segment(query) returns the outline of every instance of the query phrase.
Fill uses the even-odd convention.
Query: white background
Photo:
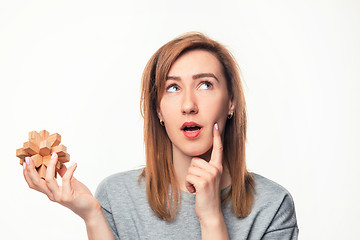
[[[183,33],[190,31],[200,31],[227,46],[235,56],[241,67],[248,110],[248,128],[247,161],[249,170],[263,175],[279,183],[289,190],[294,198],[300,232],[299,239],[359,239],[360,189],[359,183],[360,107],[360,2],[355,1],[177,1],[28,1],[0,1],[0,123],[1,170],[0,227],[0,239],[86,239],[86,231],[83,221],[69,210],[48,200],[46,196],[28,188],[14,152],[27,140],[28,131],[44,129],[62,134],[62,143],[67,146],[72,160],[79,164],[75,175],[94,192],[99,182],[110,174],[135,168],[144,164],[143,129],[139,107],[141,74],[149,58],[161,45]]]

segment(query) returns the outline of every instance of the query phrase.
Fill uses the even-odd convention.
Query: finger
[[[186,186],[189,192],[191,191],[189,190],[193,190],[194,191],[190,193],[198,192],[206,186],[206,181],[202,178],[194,175],[188,174],[186,177]]]
[[[34,165],[31,160],[30,157],[26,157],[25,160],[26,160],[23,164],[23,174],[26,181],[28,185],[31,189],[38,190],[39,181],[40,177],[38,173],[36,171]]]
[[[65,164],[61,164],[61,166],[59,170],[58,169],[58,174],[63,178],[68,168],[67,168]],[[72,175],[72,179],[76,180],[77,179],[73,176]],[[74,162],[73,164],[75,164]]]
[[[205,175],[206,173],[207,172],[203,169],[197,167],[191,166],[193,167],[189,167],[188,172],[188,174],[195,175],[193,176],[201,177]]]
[[[186,176],[186,180],[185,185],[187,189],[190,193],[194,193],[196,192],[196,188],[195,185],[197,182],[199,178],[199,177],[192,175],[189,174]]]
[[[36,171],[35,166],[31,158],[30,157],[25,161],[23,166],[24,170],[23,171],[24,177],[26,181],[30,188],[36,190],[45,194],[49,197],[49,199],[53,200],[53,196],[49,189],[48,188],[45,182]]]
[[[192,158],[191,162],[190,167],[197,167],[201,169],[204,169],[206,171],[212,171],[213,165],[209,164],[208,162],[203,159],[195,157],[193,158]]]
[[[60,195],[59,190],[60,190],[55,177],[55,170],[58,159],[58,157],[56,153],[53,153],[47,167],[45,180],[48,186],[48,187],[58,202]]]
[[[191,178],[189,177],[188,176],[189,175],[198,176],[202,175],[200,173],[201,170],[198,167],[194,166],[193,165],[193,161],[197,160],[199,159],[193,158],[191,162],[191,164],[189,168],[188,169],[188,173],[186,178],[186,180]],[[196,189],[194,185],[189,181],[185,181],[185,186],[187,190],[191,193],[195,193],[196,191]]]
[[[74,162],[67,170],[63,176],[62,182],[63,194],[66,195],[70,195],[72,191],[71,180],[72,182],[74,171],[76,170],[77,166],[76,162],[75,164]]]
[[[216,122],[213,128],[213,147],[211,155],[211,158],[209,162],[210,163],[220,169],[221,167],[222,169],[222,163],[223,147],[219,130],[218,124]]]
[[[194,193],[196,192],[196,190],[194,186],[194,185],[189,182],[186,182],[185,187],[186,185],[186,189],[189,191],[187,192]]]
[[[219,180],[222,173],[217,167],[213,166],[210,164],[203,160],[203,162],[205,162],[205,167],[203,168],[197,166],[192,164],[189,168],[188,171],[188,175],[192,175],[198,177],[211,185],[218,183],[218,179]],[[199,161],[198,163],[204,164]]]

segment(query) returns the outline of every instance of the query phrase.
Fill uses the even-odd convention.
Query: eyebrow
[[[219,82],[218,78],[212,73],[198,73],[200,74],[196,74],[192,76],[193,80],[206,77],[211,77],[215,79],[215,80]],[[181,80],[181,78],[177,76],[168,76],[167,75],[166,80],[177,80],[177,81]]]

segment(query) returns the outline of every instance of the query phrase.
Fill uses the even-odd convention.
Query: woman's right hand
[[[55,167],[58,161],[58,157],[56,153],[54,153],[47,167],[45,180],[40,177],[31,158],[27,157],[22,168],[24,168],[23,173],[26,181],[31,189],[33,189],[43,193],[52,201],[56,202],[70,209],[82,218],[87,222],[94,218],[99,214],[101,214],[101,208],[100,204],[87,187],[76,179],[73,174],[77,166],[76,162],[68,168],[63,164],[61,169],[58,172],[62,179],[62,186],[59,186],[55,177]]]

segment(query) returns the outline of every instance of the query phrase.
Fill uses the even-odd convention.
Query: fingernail
[[[54,151],[51,157],[51,159],[54,159],[56,155],[56,153]]]
[[[215,123],[215,127],[217,131],[219,129],[218,124],[219,123]]]
[[[29,160],[30,158],[29,157],[25,157],[25,161],[28,166],[29,164]]]
[[[26,168],[26,163],[24,161],[23,166],[24,171]]]

